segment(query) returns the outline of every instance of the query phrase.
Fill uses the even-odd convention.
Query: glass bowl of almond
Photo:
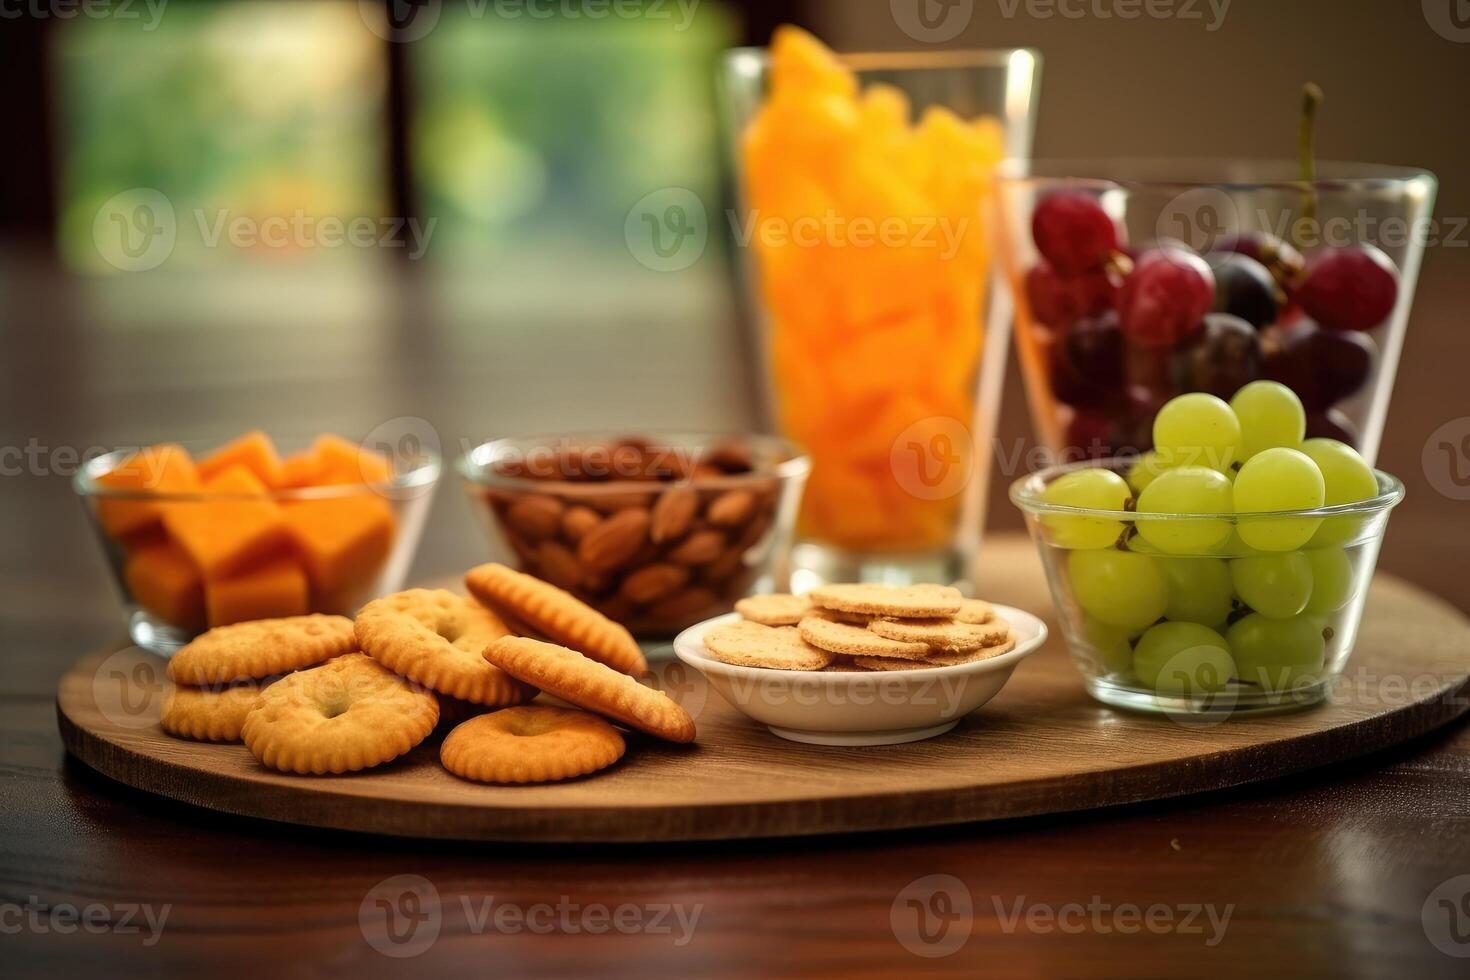
[[[730,610],[736,600],[754,592],[784,591],[788,586],[791,537],[811,463],[801,447],[774,436],[683,433],[624,435],[609,433],[570,433],[493,440],[471,449],[456,464],[473,507],[485,519],[493,558],[567,590],[645,640],[668,638],[694,623]]]

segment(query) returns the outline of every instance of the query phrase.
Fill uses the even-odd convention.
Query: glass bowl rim
[[[115,467],[116,463],[138,451],[138,448],[123,448],[93,457],[78,469],[72,480],[73,489],[79,497],[115,500],[136,500],[198,503],[203,502],[271,499],[279,501],[329,500],[361,496],[366,489],[389,499],[405,491],[430,487],[438,481],[442,470],[442,460],[437,452],[424,451],[424,461],[412,469],[396,475],[391,480],[292,488],[271,489],[265,495],[192,491],[160,491],[143,488],[116,488],[103,486],[97,482],[98,478]]]
[[[1298,169],[1298,162],[1284,158],[1120,157],[1116,158],[1066,158],[1008,159],[999,164],[995,175],[1000,183],[1013,186],[1033,185],[1039,189],[1088,187],[1100,190],[1142,190],[1151,189],[1181,191],[1210,188],[1242,192],[1271,189],[1293,191],[1311,189],[1321,193],[1343,193],[1404,188],[1416,182],[1428,181],[1436,189],[1439,177],[1427,168],[1351,161],[1317,161],[1318,176],[1311,181],[1282,177],[1263,178],[1205,179],[1205,173],[1226,174],[1236,167],[1246,172],[1279,168],[1287,174]],[[1117,176],[1128,171],[1160,174],[1178,172],[1179,176]]]
[[[767,445],[783,457],[775,466],[746,473],[685,480],[627,479],[600,481],[556,480],[509,476],[495,473],[491,466],[497,461],[496,454],[516,443],[549,443],[555,440],[609,441],[628,437],[628,433],[609,430],[568,431],[500,437],[479,444],[462,453],[455,461],[455,469],[465,481],[480,486],[509,490],[603,495],[622,492],[641,492],[678,485],[694,485],[718,487],[737,487],[774,478],[785,482],[809,474],[812,466],[809,453],[801,444],[781,436],[763,433],[698,430],[640,430],[639,437],[650,441],[682,439],[709,446],[728,441],[752,442]]]
[[[977,68],[1008,68],[1016,53],[1028,54],[1036,64],[1041,62],[1041,54],[1038,48],[1023,45],[988,48],[969,48],[928,51],[880,51],[834,52],[835,58],[845,66],[859,72],[913,70],[935,70]],[[722,61],[727,70],[738,72],[743,63],[749,62],[763,70],[770,66],[770,47],[755,45],[729,48],[723,52]]]
[[[1384,471],[1372,469],[1380,491],[1373,497],[1354,502],[1307,509],[1264,512],[1199,514],[1122,511],[1048,503],[1040,498],[1040,491],[1059,476],[1092,468],[1106,468],[1118,473],[1119,464],[1136,462],[1139,456],[1122,456],[1049,466],[1020,477],[1010,485],[1009,494],[1010,501],[1027,515],[1086,517],[1117,521],[1135,521],[1140,519],[1170,521],[1226,520],[1234,523],[1241,519],[1324,518],[1345,515],[1370,515],[1391,509],[1399,504],[1405,496],[1405,487],[1399,479]]]

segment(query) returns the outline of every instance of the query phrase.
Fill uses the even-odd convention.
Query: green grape
[[[1235,666],[1228,643],[1220,634],[1205,626],[1186,622],[1167,622],[1151,627],[1139,640],[1134,649],[1133,661],[1135,673],[1144,684],[1163,694],[1188,696],[1222,690],[1235,674]]]
[[[1235,591],[1241,600],[1255,611],[1271,619],[1287,619],[1302,613],[1313,593],[1314,581],[1312,566],[1305,554],[1300,551],[1257,557],[1238,558],[1230,563],[1230,572]]]
[[[1232,609],[1233,588],[1229,568],[1226,562],[1217,558],[1169,558],[1158,560],[1168,588],[1168,597],[1164,616],[1169,620],[1208,624],[1220,624],[1226,621]]]
[[[1233,512],[1231,482],[1219,471],[1199,466],[1186,466],[1168,470],[1153,480],[1140,496],[1136,508],[1139,513],[1228,515]],[[1147,541],[1165,552],[1173,554],[1192,554],[1209,553],[1229,540],[1232,528],[1228,520],[1171,521],[1145,520],[1140,517],[1137,522],[1138,533]]]
[[[1247,545],[1241,537],[1238,528],[1233,529],[1230,537],[1225,544],[1214,551],[1223,557],[1248,557],[1261,555],[1267,553]]]
[[[1113,510],[1122,513],[1130,497],[1129,487],[1122,477],[1108,469],[1088,468],[1065,474],[1050,483],[1041,495],[1045,503],[1082,508]],[[1086,549],[1105,548],[1115,543],[1123,530],[1122,522],[1100,518],[1056,515],[1042,515],[1042,523],[1050,530],[1053,544],[1070,549]]]
[[[1167,601],[1167,586],[1154,558],[1112,549],[1072,551],[1068,557],[1069,578],[1075,598],[1084,611],[1099,621],[1130,631],[1141,631],[1159,619],[1163,614]]]
[[[1281,447],[1299,449],[1305,436],[1306,416],[1301,402],[1294,392],[1286,386],[1274,381],[1254,381],[1241,388],[1230,401],[1230,406],[1239,420],[1241,428],[1241,446],[1239,458],[1242,462],[1269,448]]]
[[[1153,432],[1155,448],[1169,459],[1183,465],[1206,466],[1223,472],[1229,469],[1238,457],[1241,438],[1240,424],[1230,406],[1215,396],[1200,391],[1175,397],[1163,406],[1155,417]]]
[[[1088,617],[1084,622],[1082,631],[1084,642],[1094,651],[1095,658],[1104,671],[1111,674],[1130,674],[1132,670],[1132,648],[1129,631]]]
[[[1167,457],[1154,449],[1139,456],[1134,463],[1129,472],[1127,479],[1129,485],[1136,494],[1141,494],[1155,478],[1170,467]]]
[[[1325,486],[1322,474],[1315,462],[1301,451],[1279,447],[1262,451],[1245,463],[1237,475],[1233,489],[1234,508],[1237,514],[1268,513],[1321,507],[1325,499]],[[1290,518],[1248,519],[1241,517],[1237,529],[1245,544],[1263,551],[1281,552],[1299,550],[1316,533],[1322,522],[1322,518]]]
[[[1325,502],[1328,506],[1356,502],[1374,497],[1378,492],[1377,480],[1371,468],[1353,447],[1332,439],[1315,438],[1304,441],[1303,450],[1318,466],[1325,482]],[[1358,535],[1369,519],[1361,515],[1326,518],[1310,543],[1318,547],[1345,543]]]
[[[1227,638],[1234,655],[1240,681],[1259,685],[1269,691],[1282,691],[1314,682],[1319,676],[1324,662],[1326,646],[1321,621],[1307,615],[1281,620],[1274,620],[1256,613],[1244,617],[1229,628]]]
[[[1351,560],[1342,548],[1330,547],[1304,552],[1311,567],[1313,579],[1312,595],[1305,608],[1306,613],[1325,615],[1343,608],[1352,597],[1354,589],[1354,573]]]

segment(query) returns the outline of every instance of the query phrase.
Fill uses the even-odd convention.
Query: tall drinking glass
[[[738,180],[739,204],[732,223],[745,274],[767,425],[808,448],[813,463],[793,554],[793,586],[798,589],[825,581],[970,581],[983,529],[983,509],[1012,312],[1008,292],[993,287],[993,177],[1002,159],[1029,156],[1040,67],[1038,55],[1026,49],[932,53],[832,55],[810,38],[778,37],[771,49],[738,49],[727,54],[723,80],[728,134]]]

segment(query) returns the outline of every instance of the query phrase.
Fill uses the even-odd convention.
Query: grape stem
[[[1308,82],[1303,86],[1301,114],[1299,129],[1299,152],[1300,176],[1304,186],[1302,205],[1303,217],[1310,222],[1316,218],[1317,192],[1313,185],[1316,179],[1315,126],[1318,111],[1325,98],[1323,91],[1316,83]]]

